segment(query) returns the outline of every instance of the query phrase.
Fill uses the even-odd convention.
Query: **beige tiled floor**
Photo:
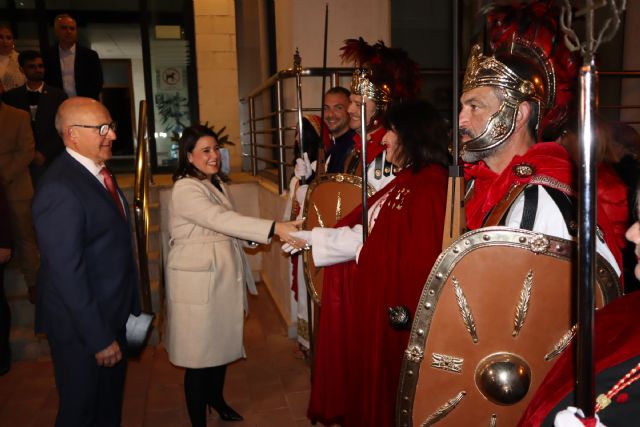
[[[245,327],[245,340],[247,359],[236,362],[229,367],[225,389],[225,396],[228,403],[244,416],[245,421],[237,423],[225,423],[213,412],[209,417],[208,426],[267,427],[310,426],[305,416],[310,390],[308,366],[297,351],[295,342],[287,338],[286,332],[264,287],[259,287],[260,295],[250,299],[251,312]],[[123,411],[123,427],[140,427],[189,426],[182,388],[183,370],[170,365],[164,347],[148,347],[139,358],[130,360]],[[57,407],[57,395],[50,361],[15,362],[9,373],[0,378],[0,426],[25,427],[53,426]]]

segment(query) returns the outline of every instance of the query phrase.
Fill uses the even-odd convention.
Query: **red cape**
[[[382,139],[387,131],[384,127],[380,127],[375,130],[367,134],[367,164],[371,163],[385,148],[381,143]],[[354,136],[354,147],[357,152],[360,153],[362,148],[362,139],[360,134],[356,133]]]
[[[607,368],[614,366],[634,357],[640,355],[640,324],[637,313],[640,306],[640,292],[635,292],[615,300],[595,313],[595,370],[598,374]],[[517,427],[532,427],[541,425],[549,413],[573,388],[575,379],[573,366],[574,356],[574,341],[564,352],[549,372],[535,394]]]
[[[376,224],[360,254],[359,263],[349,262],[325,268],[321,315],[314,365],[314,379],[308,415],[310,419],[328,424],[336,423],[351,427],[358,426],[393,426],[396,396],[403,355],[409,336],[409,330],[397,331],[390,327],[387,307],[402,305],[408,307],[413,315],[424,285],[434,261],[440,253],[446,200],[447,174],[443,167],[432,165],[424,168],[415,175],[409,170],[402,170],[391,183],[369,200],[370,206],[387,191],[391,192],[377,219]],[[361,224],[361,207],[357,207],[338,226]]]
[[[630,224],[627,197],[627,188],[625,184],[622,180],[608,163],[600,163],[597,172],[597,200],[598,204],[597,221],[603,232],[608,245],[618,264],[622,270],[622,255],[627,243],[625,236],[626,231]]]
[[[467,225],[470,229],[476,229],[481,227],[486,216],[489,212],[507,193],[512,186],[529,183],[535,177],[545,177],[564,185],[554,187],[570,195],[566,188],[571,188],[573,167],[567,152],[561,145],[551,142],[534,144],[524,155],[514,157],[509,165],[499,175],[491,170],[483,161],[477,163],[465,165],[465,177],[469,179],[474,178],[473,196],[465,202]],[[534,167],[534,175],[526,177],[520,177],[515,174],[514,167],[521,164],[526,164]],[[541,185],[549,185],[547,182]]]
[[[507,167],[499,175],[491,170],[483,161],[465,165],[465,179],[474,179],[473,195],[465,204],[467,226],[471,229],[480,228],[491,209],[505,196],[512,186],[527,183],[533,181],[545,186],[551,186],[568,194],[572,195],[574,167],[567,152],[561,145],[551,142],[535,143],[523,156],[515,156]],[[603,164],[598,166],[597,222],[604,235],[607,245],[622,269],[622,250],[626,243],[624,236],[627,227],[628,215],[626,197],[626,187],[609,165]],[[514,167],[522,164],[533,166],[534,175],[526,177],[515,176]],[[552,178],[551,182],[543,178]]]

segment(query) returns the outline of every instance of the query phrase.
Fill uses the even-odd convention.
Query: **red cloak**
[[[446,171],[442,166],[429,165],[414,175],[411,170],[402,170],[393,181],[369,200],[370,206],[385,193],[391,192],[362,251],[357,265],[353,261],[325,268],[319,332],[314,363],[314,378],[308,415],[311,420],[328,424],[335,423],[350,427],[359,426],[393,426],[397,391],[403,354],[408,342],[409,330],[398,331],[391,328],[388,316],[388,306],[407,306],[413,315],[425,282],[435,260],[440,253],[446,201],[447,181]],[[357,207],[339,225],[351,226],[361,223],[361,207]]]
[[[640,292],[634,292],[612,302],[595,313],[595,325],[594,329],[595,345],[595,373],[601,373],[606,369],[640,355],[640,324],[637,313],[640,306]],[[534,395],[527,409],[519,422],[518,427],[532,427],[541,425],[556,405],[572,390],[575,380],[573,365],[574,359],[574,341],[570,346],[566,349],[549,372]]]
[[[385,148],[381,143],[382,139],[387,131],[384,127],[379,127],[371,132],[367,133],[367,164],[370,164]],[[356,152],[360,153],[362,148],[362,136],[357,132],[354,136],[354,148]]]
[[[467,179],[474,178],[473,196],[465,203],[467,226],[471,229],[476,229],[481,227],[485,218],[490,211],[507,193],[512,186],[532,182],[533,179],[538,178],[535,182],[547,186],[551,186],[566,193],[571,194],[572,173],[573,167],[567,151],[559,144],[551,142],[534,144],[524,155],[514,157],[509,165],[499,174],[495,173],[482,161],[472,164],[465,165],[465,175]],[[525,164],[532,166],[535,174],[526,177],[515,175],[514,166]],[[538,179],[542,177],[552,180]]]
[[[533,183],[558,189],[568,195],[572,195],[574,168],[567,151],[559,144],[552,142],[540,142],[535,144],[522,156],[515,156],[501,174],[494,173],[483,161],[465,165],[465,179],[474,179],[474,187],[472,196],[465,204],[467,226],[471,229],[481,228],[487,215],[514,185]],[[597,223],[604,234],[604,240],[622,269],[622,258],[618,243],[624,240],[624,226],[619,225],[627,220],[620,216],[625,214],[620,210],[627,208],[619,203],[626,198],[626,193],[620,189],[621,181],[602,165],[597,169],[600,174],[598,178],[597,209]],[[533,166],[534,174],[526,177],[516,175],[514,167],[523,164]]]
[[[597,183],[598,223],[602,230],[608,245],[618,264],[622,270],[622,255],[627,243],[625,236],[626,231],[629,226],[629,214],[627,200],[627,188],[625,184],[609,163],[599,163],[597,171]]]

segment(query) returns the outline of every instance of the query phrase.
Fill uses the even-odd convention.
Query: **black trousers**
[[[225,407],[226,403],[223,396],[223,391],[227,365],[195,369],[186,367],[184,381],[185,394],[188,412],[193,427],[206,427],[206,408],[208,404],[215,408]]]
[[[97,365],[95,355],[88,353],[86,347],[78,341],[60,342],[49,336],[49,342],[51,349],[55,378],[59,396],[59,407],[55,427],[119,427],[121,423],[122,406],[127,365],[127,354],[126,337],[123,329],[117,340],[120,345],[123,356],[122,360],[113,367],[101,367]]]

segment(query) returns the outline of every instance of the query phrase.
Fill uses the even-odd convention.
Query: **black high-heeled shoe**
[[[218,414],[222,420],[227,421],[242,421],[244,418],[231,407],[225,403],[216,405],[212,404],[208,404],[209,411],[213,408]]]

